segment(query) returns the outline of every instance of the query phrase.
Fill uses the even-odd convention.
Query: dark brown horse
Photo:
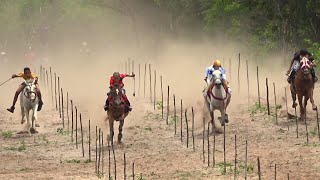
[[[296,100],[296,96],[298,96],[298,100],[300,109],[300,117],[302,120],[305,116],[307,103],[309,99],[312,105],[313,110],[316,110],[317,108],[314,102],[313,96],[314,84],[311,73],[312,63],[308,58],[305,57],[304,56],[300,62],[300,66],[294,79],[290,86],[291,93],[293,101],[293,106],[291,107],[296,108],[297,105]]]
[[[119,121],[119,127],[118,142],[121,143],[122,135],[122,129],[124,124],[124,120],[128,114],[129,112],[125,104],[123,99],[122,88],[121,88],[117,85],[110,87],[110,92],[109,96],[111,96],[111,100],[110,102],[109,109],[107,112],[107,118],[109,121],[110,135],[111,143],[113,143],[114,129],[114,121]]]

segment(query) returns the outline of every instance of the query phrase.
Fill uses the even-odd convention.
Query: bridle
[[[30,101],[35,101],[37,97],[37,93],[36,92],[31,90],[33,85],[35,85],[35,79],[31,84],[29,81],[29,83],[26,81],[24,82],[26,86],[25,87],[26,90],[23,92],[25,93],[23,93],[26,98],[30,99]],[[31,96],[33,93],[35,98],[33,99],[31,99]]]
[[[220,75],[220,77],[216,77],[216,75],[212,73],[211,82],[211,86],[213,86],[209,89],[211,89],[210,94],[213,98],[217,100],[223,101],[228,97],[227,93],[228,95],[227,89],[223,87],[222,83],[222,79]],[[212,93],[212,89],[217,85],[215,82],[216,80],[220,80],[221,84],[220,84],[225,91],[226,92],[226,96],[223,98],[217,97]],[[220,70],[216,70],[214,71],[218,71]]]

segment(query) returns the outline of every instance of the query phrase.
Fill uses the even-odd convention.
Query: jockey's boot
[[[296,73],[297,72],[293,69],[292,69],[287,80],[287,82],[291,84],[294,77]]]
[[[16,107],[12,106],[6,110],[10,111],[8,112],[14,113],[15,108]]]
[[[108,98],[105,103],[104,110],[107,111],[108,111],[109,107],[109,103]]]
[[[42,98],[41,100],[40,98],[37,111],[41,111],[43,104]]]
[[[315,70],[312,68],[311,72],[313,80],[314,83],[318,81],[318,78],[316,76]]]
[[[132,111],[132,108],[128,99],[125,103],[127,104],[129,112],[130,111]]]

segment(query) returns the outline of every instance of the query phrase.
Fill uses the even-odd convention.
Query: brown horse
[[[111,96],[111,100],[110,102],[109,109],[107,112],[107,118],[109,121],[110,135],[111,143],[113,143],[114,129],[114,121],[119,121],[119,127],[118,142],[121,143],[122,135],[122,129],[124,124],[124,120],[128,114],[129,113],[128,109],[125,104],[123,99],[122,88],[117,85],[110,87],[110,92],[109,96]]]
[[[308,58],[305,57],[304,56],[300,62],[300,66],[294,79],[290,86],[291,93],[293,101],[292,108],[296,108],[297,105],[296,100],[296,95],[298,95],[298,99],[300,110],[300,118],[304,118],[305,116],[307,103],[309,99],[312,105],[313,110],[316,110],[317,108],[314,102],[313,96],[314,84],[311,73],[312,63]],[[304,102],[302,103],[303,98],[304,98]]]

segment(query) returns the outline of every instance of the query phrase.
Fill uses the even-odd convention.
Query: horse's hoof
[[[229,123],[229,120],[227,119],[225,119],[225,123]]]
[[[25,122],[25,120],[23,120],[22,119],[21,124],[24,124]]]
[[[40,127],[40,125],[39,124],[35,124],[35,127]]]
[[[30,130],[31,134],[35,134],[39,132],[34,129],[36,128],[30,128]]]
[[[317,106],[313,106],[313,110],[316,111],[317,110]]]
[[[292,108],[296,108],[297,107],[297,103],[294,103],[292,106]]]

